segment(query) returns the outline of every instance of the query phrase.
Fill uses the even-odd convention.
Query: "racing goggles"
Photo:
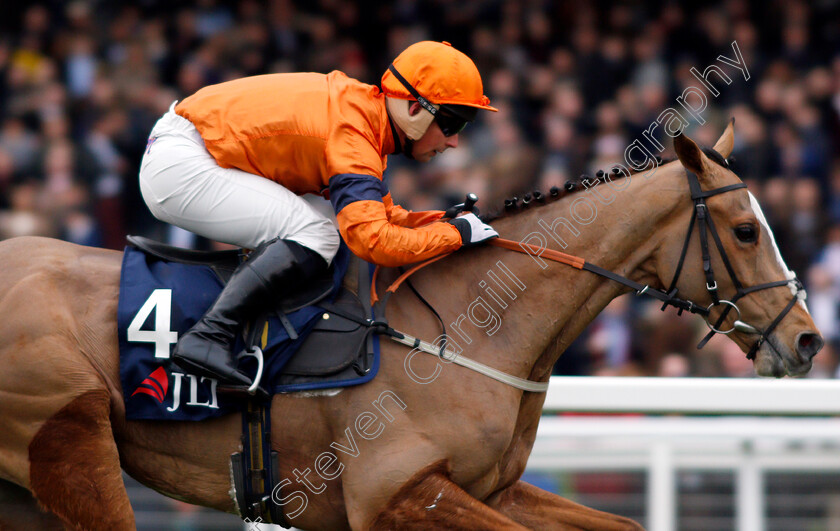
[[[468,122],[468,120],[454,114],[444,111],[442,108],[434,114],[434,119],[445,137],[450,137],[459,134],[464,129]]]

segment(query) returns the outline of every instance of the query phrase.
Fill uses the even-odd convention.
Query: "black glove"
[[[446,221],[456,227],[460,233],[462,241],[462,246],[474,246],[485,242],[490,239],[499,237],[498,233],[489,225],[483,222],[474,213],[468,213],[459,217]]]

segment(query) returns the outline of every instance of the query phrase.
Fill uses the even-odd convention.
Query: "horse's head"
[[[678,289],[677,296],[708,306],[707,321],[713,329],[728,334],[754,362],[756,372],[764,376],[803,375],[810,369],[812,359],[824,344],[805,305],[805,291],[783,261],[771,231],[757,202],[740,180],[728,167],[726,160],[733,148],[734,119],[711,151],[703,150],[687,136],[681,135],[674,139],[675,151],[683,167],[691,198],[691,207],[678,213],[674,230],[669,231],[660,249],[658,273],[663,284]],[[686,248],[686,238],[689,222],[693,225]]]

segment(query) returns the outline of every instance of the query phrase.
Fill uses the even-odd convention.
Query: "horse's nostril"
[[[803,332],[797,337],[796,346],[797,353],[809,361],[821,350],[824,345],[824,341],[819,334],[808,332]]]

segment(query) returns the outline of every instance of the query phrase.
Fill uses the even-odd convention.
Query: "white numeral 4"
[[[139,310],[127,329],[127,341],[155,343],[155,357],[167,359],[170,357],[170,345],[178,342],[178,335],[176,331],[170,330],[171,322],[171,307],[172,289],[155,289]],[[141,330],[141,327],[154,309],[155,313],[154,330]]]

